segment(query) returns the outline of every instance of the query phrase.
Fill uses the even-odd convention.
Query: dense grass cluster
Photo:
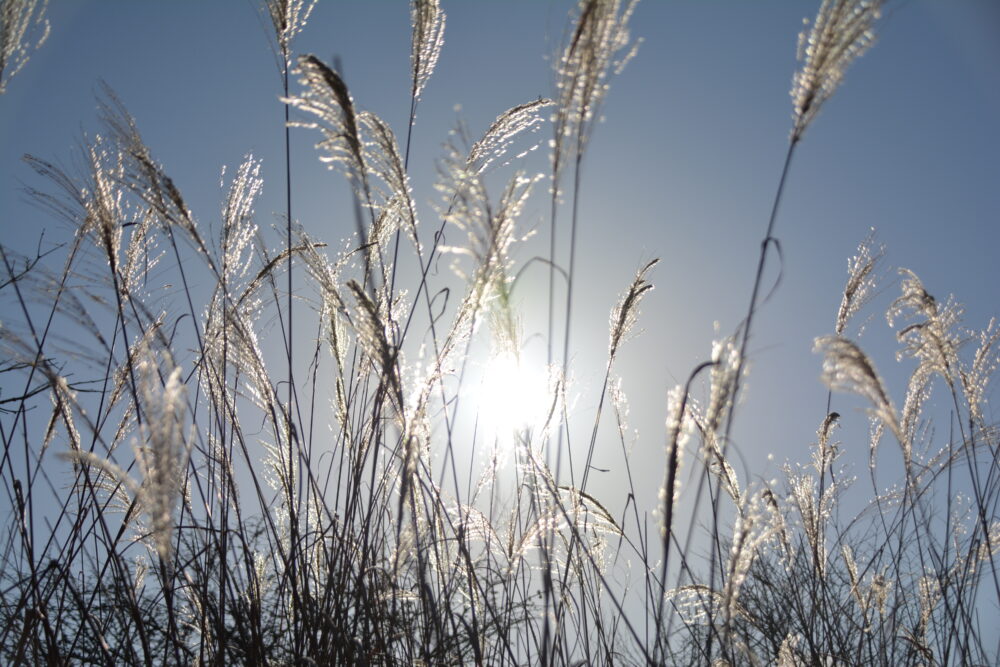
[[[869,236],[851,260],[834,331],[816,342],[830,390],[854,392],[870,403],[869,479],[861,482],[842,470],[831,396],[805,464],[785,466],[780,480],[741,479],[729,460],[748,342],[775,243],[775,219],[793,153],[851,62],[873,43],[878,0],[826,0],[800,40],[800,68],[792,84],[793,126],[745,317],[737,331],[713,344],[710,358],[668,394],[660,506],[637,508],[633,488],[615,515],[587,489],[601,421],[612,422],[629,476],[627,404],[615,374],[615,359],[634,328],[656,261],[643,265],[610,311],[608,350],[596,411],[589,415],[568,410],[579,194],[586,186],[580,168],[611,79],[634,55],[628,26],[636,2],[581,0],[571,17],[551,96],[507,109],[480,138],[457,128],[439,160],[437,219],[420,219],[410,184],[408,154],[418,103],[444,43],[445,16],[437,0],[413,0],[411,118],[402,145],[389,126],[354,100],[336,67],[293,48],[313,9],[310,0],[266,0],[260,11],[271,26],[285,109],[286,217],[281,237],[270,237],[254,219],[262,166],[250,156],[229,176],[220,225],[204,226],[140,136],[139,125],[109,88],[100,96],[102,131],[82,145],[81,169],[73,173],[38,157],[25,158],[44,184],[30,194],[73,229],[60,251],[26,258],[3,246],[0,386],[5,518],[0,543],[0,655],[5,664],[556,664],[907,665],[988,664],[997,660],[1000,440],[986,403],[986,387],[997,367],[1000,327],[964,330],[956,301],[933,299],[915,274],[904,272],[887,314],[912,373],[905,397],[893,401],[867,353],[846,335],[885,277],[882,246]],[[525,365],[523,325],[512,296],[523,269],[512,252],[526,237],[519,218],[530,198],[547,197],[548,294],[547,357],[535,411],[486,427],[488,409],[469,396],[472,350],[484,340],[516,381]],[[292,218],[290,127],[317,133],[319,158],[344,175],[354,194],[355,235],[336,244],[313,239]],[[508,152],[544,143],[551,136],[548,174],[509,173]],[[951,404],[948,428],[930,429],[925,408],[933,391]],[[22,28],[3,34],[4,61],[23,66],[27,51]],[[43,20],[34,2],[4,0],[2,9],[28,27]],[[575,459],[561,446],[571,422],[589,445]],[[862,512],[845,517],[838,502],[845,493],[869,498]],[[474,442],[473,467],[456,451]],[[278,345],[261,340],[277,319]],[[445,257],[455,276],[431,271]]]

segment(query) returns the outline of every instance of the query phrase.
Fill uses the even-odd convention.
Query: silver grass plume
[[[899,359],[908,356],[918,361],[918,368],[913,372],[915,376],[928,377],[935,373],[941,375],[950,387],[954,388],[959,370],[958,349],[962,342],[956,330],[961,320],[962,307],[951,297],[943,304],[939,304],[933,296],[926,292],[921,281],[912,271],[901,269],[900,273],[904,276],[901,286],[901,295],[892,303],[887,312],[887,319],[890,326],[894,326],[899,319],[916,321],[898,331],[897,337],[904,347],[896,354]]]
[[[622,342],[626,340],[633,330],[638,318],[640,302],[645,295],[655,287],[645,279],[647,274],[660,260],[655,258],[638,270],[628,289],[622,296],[612,311],[610,317],[609,352],[609,365],[613,361]]]
[[[739,374],[743,366],[737,341],[732,337],[728,337],[713,342],[712,359],[709,406],[706,415],[707,428],[711,431],[717,431],[724,420],[727,412],[732,409],[735,390]]]
[[[413,28],[411,47],[412,84],[411,95],[413,100],[417,100],[434,70],[443,45],[446,16],[440,6],[440,0],[413,0],[411,7],[411,19]]]
[[[813,463],[816,470],[821,475],[828,469],[832,469],[833,464],[839,455],[838,443],[830,441],[831,432],[839,423],[839,414],[835,412],[831,412],[826,417],[817,431],[818,440],[813,451]]]
[[[155,217],[147,210],[141,214],[135,224],[131,226],[131,231],[128,244],[125,251],[121,277],[125,291],[130,293],[137,292],[145,285],[152,270],[156,268],[165,252],[158,250],[155,236],[151,233],[155,222]]]
[[[490,200],[484,177],[458,149],[452,141],[446,145],[447,155],[439,162],[440,181],[437,188],[443,195],[442,216],[467,235],[467,246],[443,246],[441,251],[471,258],[473,266],[470,271],[454,263],[452,269],[468,283],[469,289],[464,303],[468,306],[470,315],[481,310],[486,303],[498,293],[502,296],[507,290],[508,274],[511,264],[509,251],[516,239],[515,224],[539,176],[529,177],[519,172],[510,179],[499,201],[495,206]],[[458,135],[464,138],[464,129],[459,127]],[[459,311],[467,310],[464,305]]]
[[[495,119],[482,138],[473,144],[467,159],[469,169],[474,173],[481,174],[496,160],[504,156],[516,138],[523,132],[536,132],[545,120],[539,115],[540,110],[555,104],[551,99],[539,98],[539,99],[510,108]],[[516,156],[518,158],[537,148],[536,144]]]
[[[819,112],[823,104],[834,94],[850,64],[867,50],[875,41],[874,24],[880,17],[881,0],[824,0],[810,30],[804,30],[799,36],[797,57],[803,64],[793,77],[793,83],[790,93],[792,98],[794,123],[791,135],[792,144],[800,140],[808,126]]]
[[[60,376],[57,381],[53,383],[52,400],[57,405],[67,436],[71,451],[79,451],[82,443],[81,435],[75,423],[73,415],[73,407],[76,403],[76,394],[70,388],[65,378]]]
[[[778,667],[797,667],[807,662],[799,649],[799,644],[804,642],[801,634],[789,631],[779,646],[777,654],[777,663]]]
[[[339,74],[313,55],[299,56],[297,72],[305,89],[302,95],[283,100],[288,104],[318,118],[317,122],[295,122],[296,126],[320,130],[325,138],[315,147],[326,154],[319,159],[324,163],[343,168],[360,194],[366,191],[367,179],[362,141],[360,135],[357,112],[347,86]]]
[[[476,297],[478,307],[495,294],[506,301],[510,291],[508,273],[511,266],[510,247],[518,240],[515,234],[515,224],[521,214],[535,184],[540,180],[540,176],[530,177],[518,172],[508,182],[496,207],[487,210],[488,217],[480,219],[486,224],[482,227],[469,229],[472,253],[477,265],[473,281],[473,293]]]
[[[300,230],[300,246],[303,250],[301,256],[308,271],[320,292],[321,316],[331,352],[337,365],[338,371],[342,371],[349,345],[349,341],[345,324],[350,317],[341,292],[341,273],[350,260],[351,253],[345,250],[333,263],[317,251],[324,244],[314,243]]]
[[[873,415],[869,414],[869,431],[868,438],[869,460],[869,467],[872,472],[876,469],[878,448],[880,444],[885,431],[885,426],[881,419]],[[906,431],[903,432],[905,437]]]
[[[857,564],[851,547],[848,543],[841,544],[841,555],[845,565],[851,587],[851,593],[862,612],[862,614],[867,620],[867,599],[861,593],[859,586],[860,582]]]
[[[910,376],[900,418],[900,425],[906,442],[915,443],[919,433],[924,405],[931,396],[931,382],[932,376],[928,373],[920,371],[919,367]]]
[[[622,380],[620,377],[610,383],[609,391],[611,399],[611,403],[615,413],[617,430],[620,439],[623,444],[626,442],[627,435],[631,433],[628,420],[630,408],[627,396],[622,386]]]
[[[832,516],[836,501],[836,496],[840,487],[835,484],[822,488],[818,487],[816,477],[806,473],[796,473],[788,465],[784,469],[791,491],[791,500],[801,519],[801,524],[807,538],[811,553],[811,560],[816,573],[822,577],[826,577],[827,563],[826,538],[826,527]]]
[[[287,64],[291,41],[303,28],[316,4],[316,0],[264,0],[263,5],[272,24],[281,57]]]
[[[183,492],[183,471],[186,464],[188,450],[184,429],[184,422],[186,406],[180,366],[174,367],[169,374],[166,383],[161,385],[155,360],[149,355],[140,363],[140,390],[143,399],[147,433],[146,446],[137,448],[137,458],[143,478],[143,499],[147,514],[151,520],[155,547],[163,561],[169,560],[175,507]]]
[[[680,486],[679,473],[683,464],[683,456],[693,422],[687,404],[687,397],[684,386],[678,385],[668,392],[666,428],[667,432],[667,454],[670,459],[665,482],[659,492],[660,509],[658,507],[660,535],[666,542],[672,529],[671,509],[678,501],[680,494]]]
[[[230,186],[222,211],[223,226],[221,232],[222,265],[226,267],[227,273],[232,271],[235,277],[244,277],[252,265],[246,253],[257,231],[257,226],[253,222],[254,204],[261,192],[264,180],[260,177],[261,161],[256,159],[251,155],[247,155],[239,166]],[[227,283],[231,276],[225,275]]]
[[[160,378],[158,364],[148,350],[138,365],[140,379],[139,390],[146,421],[143,426],[142,443],[137,442],[133,448],[142,479],[138,482],[124,470],[112,462],[85,450],[73,450],[62,455],[75,463],[93,466],[126,487],[133,497],[134,511],[139,510],[149,519],[152,543],[163,563],[169,566],[171,562],[172,540],[177,503],[185,496],[183,474],[189,452],[184,426],[186,405],[180,367],[174,367],[164,383]]]
[[[301,234],[301,228],[297,231],[304,239],[302,244],[283,249],[273,257],[257,235],[255,239],[256,252],[263,264],[252,279],[241,286],[241,291],[236,301],[236,306],[246,308],[245,302],[255,302],[259,304],[261,299],[259,293],[268,281],[273,279],[273,275],[277,268],[291,256],[305,255],[312,247],[325,247],[325,243],[312,242]]]
[[[742,512],[743,502],[743,497],[738,478],[735,471],[726,458],[723,449],[720,445],[719,421],[718,416],[711,417],[711,407],[708,413],[703,413],[694,400],[690,399],[689,411],[691,420],[702,440],[699,454],[710,472],[717,477],[721,486],[734,502],[738,510]],[[716,393],[715,384],[713,379],[712,395]],[[718,368],[718,363],[712,369]]]
[[[848,323],[852,317],[872,299],[877,285],[877,267],[885,254],[885,245],[875,243],[874,231],[871,231],[858,247],[857,254],[848,260],[848,280],[845,286],[837,316],[835,330],[836,335],[843,335]]]
[[[466,291],[455,313],[455,318],[435,354],[433,367],[413,401],[415,408],[412,412],[414,419],[424,414],[434,386],[450,369],[459,344],[473,333],[483,310],[496,299],[503,310],[510,295],[510,247],[518,239],[515,233],[516,222],[539,176],[527,177],[520,173],[514,173],[496,206],[491,202],[482,170],[457,147],[468,139],[461,123],[445,146],[446,156],[438,162],[439,181],[435,188],[442,194],[442,203],[437,209],[443,219],[465,233],[467,241],[465,245],[441,246],[440,252],[456,255],[452,270],[466,282]],[[465,265],[458,257],[469,258],[471,266]],[[479,145],[485,145],[496,124]],[[511,331],[512,319],[501,330]]]
[[[123,423],[130,423],[134,416],[133,410],[136,406],[131,401],[132,397],[130,379],[132,375],[132,367],[128,360],[137,360],[142,358],[154,343],[159,344],[169,364],[173,364],[169,347],[163,344],[162,333],[163,323],[166,317],[166,313],[162,312],[147,324],[135,341],[130,344],[126,357],[114,370],[113,376],[114,382],[112,391],[108,403],[109,407],[116,405],[123,399],[128,407],[127,411],[123,418]]]
[[[7,359],[12,366],[33,367],[46,376],[50,390],[50,398],[54,405],[52,419],[58,418],[64,423],[71,450],[79,452],[82,442],[81,435],[74,422],[73,409],[79,408],[75,391],[71,388],[67,379],[59,373],[45,356],[41,355],[35,347],[0,321],[0,357]],[[81,411],[85,421],[90,426],[85,413]],[[54,428],[50,423],[49,428]]]
[[[353,320],[359,342],[367,357],[377,365],[378,376],[385,384],[384,388],[402,424],[403,411],[402,386],[399,374],[395,349],[389,342],[389,335],[382,308],[367,294],[362,286],[352,279],[347,285],[357,305]]]
[[[388,191],[385,195],[385,199],[408,194],[408,180],[396,137],[389,125],[372,112],[363,111],[357,114],[357,122],[363,136],[371,138],[366,141],[366,151],[367,167],[371,173],[381,179],[388,187]]]
[[[481,138],[473,144],[464,158],[454,140],[446,143],[446,156],[439,164],[440,182],[437,188],[443,195],[442,217],[466,232],[470,241],[467,247],[443,247],[442,251],[471,256],[477,265],[471,274],[453,266],[459,276],[468,280],[471,288],[464,303],[470,308],[460,308],[460,321],[477,312],[495,292],[506,298],[507,286],[507,272],[510,267],[509,248],[515,242],[514,225],[534,184],[539,178],[516,173],[509,182],[496,209],[490,203],[485,181],[485,173],[493,161],[502,157],[520,134],[537,130],[542,121],[539,110],[552,104],[550,100],[540,99],[513,107],[497,117]],[[458,142],[467,141],[465,126],[460,124],[454,132]]]
[[[358,114],[357,119],[364,143],[365,167],[372,178],[371,206],[378,209],[368,241],[379,246],[387,242],[389,236],[402,226],[415,246],[417,245],[415,204],[412,200],[408,177],[396,137],[390,127],[375,114],[366,111]],[[386,190],[376,186],[380,180]]]
[[[854,343],[842,336],[824,336],[816,339],[813,351],[824,354],[822,379],[831,390],[854,393],[866,399],[871,403],[873,413],[883,421],[894,433],[903,445],[907,446],[898,422],[895,410],[881,380],[868,356]]]
[[[998,354],[998,344],[1000,344],[1000,330],[995,319],[991,319],[986,328],[978,333],[978,345],[970,367],[962,370],[961,377],[963,386],[970,413],[970,419],[981,428],[986,428],[986,422],[984,412],[986,405],[986,390],[989,380],[996,371],[1000,362],[1000,354]]]
[[[711,618],[717,618],[722,613],[724,602],[723,594],[702,584],[689,584],[665,591],[665,599],[669,600],[673,611],[685,626],[704,624]],[[740,607],[737,600],[732,600],[734,615],[749,621],[752,617],[746,610]],[[712,663],[716,665],[729,663]]]
[[[583,510],[588,516],[588,518],[576,520],[582,522],[589,530],[605,532],[618,535],[624,535],[622,530],[610,512],[592,495],[573,486],[563,485],[558,487],[558,490],[564,492],[570,496],[570,503],[573,508]]]
[[[761,493],[761,498],[770,517],[770,529],[773,534],[777,534],[782,549],[780,558],[787,571],[791,568],[794,561],[795,553],[793,545],[790,539],[784,510],[780,507],[777,497],[769,487],[765,487]]]
[[[207,393],[212,392],[223,395],[230,390],[220,384],[216,387],[213,383],[225,383],[225,376],[222,372],[221,361],[224,357],[227,364],[236,371],[241,380],[240,393],[272,421],[272,427],[277,431],[283,428],[280,423],[273,423],[279,417],[275,408],[277,400],[270,373],[264,362],[264,356],[252,321],[260,314],[260,308],[253,308],[251,303],[245,302],[237,307],[227,308],[224,312],[228,343],[223,357],[223,338],[222,333],[223,321],[211,321],[205,326],[206,350],[206,366],[211,360],[217,364],[212,373],[204,373],[201,378]]]
[[[872,599],[879,611],[880,616],[884,618],[886,614],[886,606],[890,596],[893,586],[893,581],[886,578],[885,574],[877,573],[870,577],[869,591],[870,599]]]
[[[667,418],[666,422],[667,436],[666,448],[667,462],[663,484],[659,491],[658,504],[656,511],[662,543],[662,555],[660,569],[660,593],[654,618],[657,626],[662,622],[665,599],[664,595],[668,571],[670,548],[670,539],[673,532],[674,512],[680,492],[679,473],[681,469],[684,447],[689,436],[692,421],[687,404],[690,384],[697,375],[707,364],[701,364],[691,375],[685,387],[678,385],[667,394]]]
[[[578,5],[578,13],[570,39],[563,52],[557,68],[557,84],[558,93],[553,154],[554,187],[558,190],[558,179],[562,169],[572,158],[581,156],[588,141],[595,118],[609,87],[609,77],[621,71],[634,54],[635,46],[616,62],[615,54],[629,46],[630,38],[628,24],[638,0],[631,0],[624,4],[619,0],[581,0]]]
[[[138,130],[137,123],[111,88],[104,84],[99,104],[101,119],[109,131],[109,140],[116,151],[121,164],[115,175],[119,185],[131,192],[150,209],[164,229],[175,227],[183,229],[212,268],[218,274],[206,243],[201,236],[196,223],[180,192],[158,162],[154,159],[150,150],[145,144]]]
[[[704,421],[695,418],[704,440],[703,455],[709,461],[708,468],[718,479],[721,486],[727,493],[736,506],[741,512],[744,496],[740,486],[739,479],[734,469],[725,456],[723,449],[720,445],[718,432],[705,428]]]
[[[770,537],[770,526],[767,522],[762,526],[758,525],[759,515],[751,508],[758,504],[756,496],[750,496],[739,506],[733,531],[722,599],[722,607],[725,629],[729,629],[733,620],[744,613],[738,602],[742,586],[746,579],[760,546]]]
[[[28,60],[30,51],[41,46],[46,40],[50,31],[50,25],[45,16],[48,0],[1,0],[0,5],[0,94],[5,93],[7,84],[24,66]]]
[[[123,222],[129,218],[123,191],[118,187],[123,171],[121,157],[113,149],[109,149],[107,140],[98,135],[95,140],[83,146],[86,171],[80,179],[75,179],[53,164],[31,156],[25,156],[26,160],[36,173],[48,179],[62,191],[58,195],[29,189],[30,194],[43,206],[75,226],[78,238],[91,238],[102,251],[110,266],[117,268]]]
[[[248,155],[238,169],[232,181],[222,209],[222,227],[220,232],[218,264],[221,272],[205,314],[204,333],[205,363],[213,367],[212,372],[204,374],[203,381],[210,384],[206,388],[213,396],[222,397],[230,391],[226,385],[227,374],[225,364],[230,364],[251,378],[253,363],[248,361],[254,347],[248,344],[253,320],[260,314],[260,299],[253,296],[256,281],[247,279],[253,266],[250,255],[257,228],[253,220],[253,207],[263,185],[260,175],[260,162]]]

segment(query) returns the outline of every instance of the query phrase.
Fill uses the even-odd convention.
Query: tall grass
[[[668,397],[660,506],[640,509],[631,480],[619,515],[587,490],[602,422],[612,420],[629,481],[627,403],[614,369],[652,285],[655,260],[642,265],[610,311],[608,347],[596,409],[589,415],[569,410],[570,335],[580,325],[574,315],[579,194],[589,186],[580,169],[610,81],[635,53],[628,26],[636,2],[581,0],[571,18],[552,96],[510,107],[479,137],[458,126],[438,162],[439,203],[433,220],[421,220],[410,182],[409,155],[419,101],[444,43],[445,15],[437,0],[414,1],[410,106],[405,141],[354,98],[337,67],[312,54],[293,56],[294,37],[307,26],[311,2],[267,0],[261,10],[272,26],[285,112],[285,222],[273,239],[254,219],[262,165],[250,155],[230,174],[218,229],[203,225],[141,137],[138,123],[108,87],[100,94],[101,132],[83,144],[77,172],[31,155],[25,159],[43,183],[30,195],[73,230],[60,256],[22,257],[2,246],[6,316],[0,332],[3,351],[2,473],[8,515],[0,555],[0,653],[8,664],[882,664],[987,664],[997,660],[995,613],[1000,602],[997,431],[989,419],[985,389],[997,366],[1000,329],[963,330],[958,302],[934,300],[914,273],[904,271],[887,314],[912,373],[905,396],[894,402],[873,361],[847,333],[880,288],[884,250],[871,235],[852,258],[832,333],[815,341],[829,389],[857,394],[870,403],[869,479],[856,481],[841,465],[834,397],[816,410],[817,433],[807,462],[785,466],[779,479],[741,478],[732,462],[739,396],[766,264],[775,259],[777,215],[794,151],[849,64],[873,42],[878,1],[826,0],[800,40],[802,65],[793,82],[793,124],[745,318]],[[473,397],[475,351],[485,343],[525,393],[531,364],[515,293],[532,275],[514,255],[526,236],[521,213],[549,187],[547,280],[547,356],[534,405],[491,426],[493,406]],[[315,133],[319,159],[343,174],[353,193],[356,234],[333,244],[313,238],[294,220],[290,128]],[[548,174],[509,173],[509,151],[541,144],[552,123]],[[927,405],[933,391],[951,403],[949,428],[929,429]],[[838,502],[848,493],[869,499],[859,514],[845,517]],[[588,446],[574,457],[562,440],[581,431]],[[281,350],[261,339],[280,317]],[[161,299],[167,284],[180,285],[180,306]],[[450,261],[456,279],[431,270]],[[680,498],[691,524],[683,531]]]

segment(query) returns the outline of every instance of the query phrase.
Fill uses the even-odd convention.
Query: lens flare
[[[541,368],[536,368],[519,360],[515,354],[505,353],[493,356],[485,366],[478,397],[479,414],[484,426],[500,437],[531,428],[543,417],[549,402],[546,377]]]

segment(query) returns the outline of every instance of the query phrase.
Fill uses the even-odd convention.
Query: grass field
[[[270,192],[281,192],[276,225],[258,215],[266,167],[253,154],[223,172],[218,210],[196,211],[142,134],[143,123],[107,83],[97,92],[99,129],[83,138],[71,161],[26,155],[25,188],[38,216],[60,220],[65,237],[19,252],[7,240],[18,221],[5,218],[0,283],[0,424],[5,517],[0,542],[0,655],[6,664],[348,664],[995,665],[998,652],[1000,440],[989,401],[1000,327],[966,328],[956,299],[934,298],[914,272],[887,268],[886,249],[873,232],[859,242],[829,316],[831,329],[812,343],[829,393],[798,461],[772,465],[740,450],[753,423],[743,411],[763,306],[784,270],[780,206],[794,186],[795,157],[850,67],[873,45],[885,8],[878,0],[825,0],[800,36],[784,162],[776,166],[770,210],[753,222],[760,242],[737,250],[752,258],[736,326],[703,343],[705,361],[656,386],[661,431],[640,439],[631,427],[622,358],[638,331],[660,267],[681,249],[641,261],[617,283],[615,250],[597,263],[579,248],[589,194],[603,185],[584,168],[615,80],[638,60],[634,1],[582,0],[572,8],[552,65],[549,95],[511,105],[481,135],[457,120],[433,163],[410,161],[421,130],[420,112],[449,32],[438,0],[412,2],[408,116],[395,129],[352,95],[342,63],[296,49],[315,7],[309,0],[267,0],[258,8],[274,56],[283,108],[269,131],[284,141]],[[3,0],[1,89],[18,87],[46,47],[45,3]],[[304,168],[318,160],[346,185],[335,212],[301,204]],[[884,316],[897,342],[897,357],[871,358],[858,336]],[[605,356],[594,360],[573,351],[598,326]],[[587,318],[602,289],[618,291],[599,326]],[[323,237],[314,215],[333,217],[344,235]],[[896,366],[905,391],[897,396],[878,370]],[[653,472],[632,457],[636,445],[658,452]],[[307,135],[316,150],[302,151],[294,137]],[[852,468],[841,457],[849,449],[863,464]],[[576,379],[591,377],[586,401]],[[602,480],[610,464],[618,486]]]

